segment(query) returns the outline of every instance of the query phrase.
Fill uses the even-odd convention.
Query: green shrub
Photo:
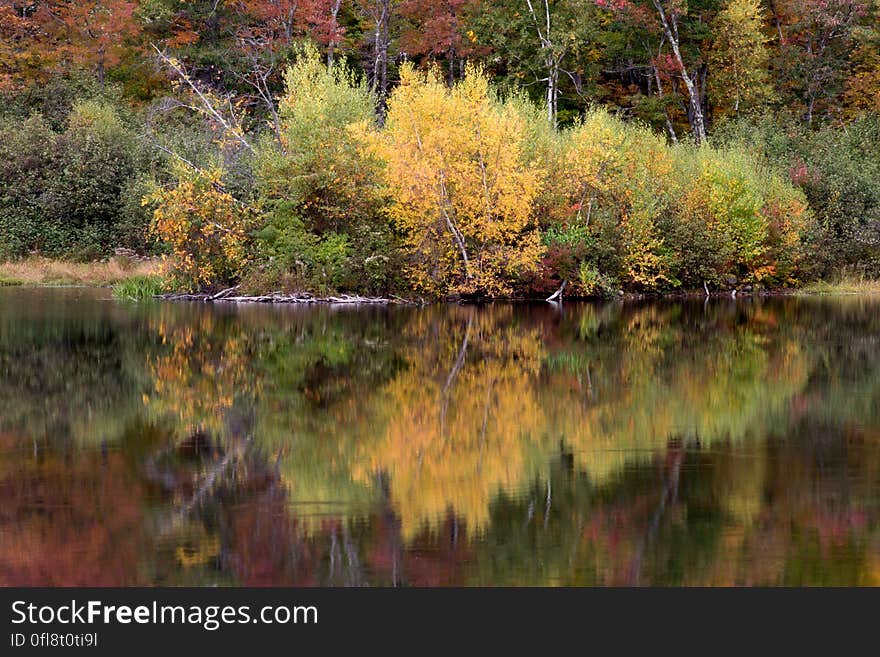
[[[74,104],[63,132],[54,132],[48,122],[39,115],[34,115],[22,122],[7,119],[0,126],[0,257],[9,258],[22,256],[34,251],[50,256],[86,261],[110,253],[114,247],[143,248],[147,214],[136,201],[141,191],[134,185],[141,163],[139,141],[111,105],[97,101],[85,101]]]
[[[124,280],[114,285],[113,290],[114,296],[119,299],[131,301],[142,301],[149,300],[165,291],[167,286],[166,282],[162,277],[155,275],[147,275],[145,276],[135,276]]]
[[[255,162],[256,184],[264,214],[263,225],[255,235],[261,267],[250,276],[249,285],[335,291],[380,292],[395,284],[403,267],[398,254],[398,241],[383,212],[378,163],[363,148],[363,131],[375,121],[374,99],[364,85],[342,63],[328,69],[315,49],[305,48],[298,53],[298,61],[285,73],[286,91],[279,104],[281,143],[267,135],[258,146]]]
[[[786,174],[789,179],[804,195],[817,221],[809,236],[811,258],[803,262],[802,268],[814,276],[829,276],[844,268],[855,268],[874,276],[880,274],[880,116],[868,114],[844,128],[828,126],[816,131],[810,131],[796,124],[779,126],[772,120],[727,122],[716,134],[715,139],[719,143],[739,145],[747,149],[753,157]]]
[[[300,52],[298,61],[287,70],[285,77],[286,90],[279,103],[281,144],[268,136],[260,143],[256,160],[256,181],[263,200],[270,207],[279,201],[293,208],[308,230],[317,233],[346,231],[352,224],[375,221],[378,207],[377,163],[363,154],[362,140],[352,127],[373,124],[375,116],[374,100],[363,82],[359,81],[342,63],[328,69],[315,48],[306,48]]]

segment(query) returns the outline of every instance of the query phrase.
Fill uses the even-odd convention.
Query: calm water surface
[[[880,585],[880,302],[863,298],[687,301],[637,305],[511,305],[352,309],[120,303],[103,290],[1,289],[0,294],[0,585]]]

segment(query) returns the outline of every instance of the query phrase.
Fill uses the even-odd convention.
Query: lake
[[[0,288],[0,585],[245,585],[369,586],[526,585],[879,585],[880,575],[880,301],[860,297],[721,299],[628,303],[344,308],[184,303],[133,304],[112,300],[109,290]]]

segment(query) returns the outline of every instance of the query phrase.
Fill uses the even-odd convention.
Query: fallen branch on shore
[[[284,294],[280,292],[275,292],[263,295],[249,296],[234,295],[238,288],[237,286],[220,291],[216,294],[196,293],[173,293],[157,295],[155,298],[172,301],[196,301],[208,303],[255,303],[278,304],[306,304],[389,305],[419,305],[418,302],[397,297],[370,297],[355,295],[348,295],[317,297],[308,293],[292,294]]]

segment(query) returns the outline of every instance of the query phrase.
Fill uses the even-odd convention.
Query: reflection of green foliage
[[[510,306],[340,310],[197,304],[125,304],[99,300],[100,292],[7,289],[0,303],[0,439],[45,450],[94,447],[106,441],[134,480],[148,479],[151,493],[138,503],[156,528],[227,451],[240,456],[191,514],[155,540],[161,545],[140,564],[149,581],[229,583],[230,517],[248,518],[239,504],[263,498],[259,481],[271,482],[274,509],[264,522],[286,523],[273,540],[305,543],[271,545],[266,555],[289,549],[315,550],[314,571],[329,572],[329,549],[345,550],[362,561],[390,559],[383,550],[431,548],[454,536],[468,565],[455,572],[467,584],[750,584],[871,583],[880,575],[880,561],[870,553],[880,536],[880,388],[877,303],[862,299],[801,299],[588,306]],[[196,429],[202,430],[212,446],[209,456],[186,456],[184,448]],[[12,472],[21,451],[0,451],[0,473]],[[419,582],[418,565],[410,564],[401,581]]]
[[[136,330],[137,320],[109,305],[77,299],[69,293],[46,290],[16,290],[5,292],[0,308],[0,431],[21,431],[33,436],[34,440],[67,441],[93,444],[116,436],[129,419],[140,411],[140,396],[149,383],[141,361],[143,350],[149,346],[150,336]]]
[[[729,316],[724,307],[716,307],[709,316],[694,313],[700,306],[648,306],[637,311],[612,305],[600,315],[587,306],[573,331],[577,337],[547,354],[546,367],[556,378],[574,377],[576,389],[549,388],[543,404],[554,431],[581,453],[582,462],[594,478],[616,471],[634,450],[647,456],[676,436],[685,435],[708,445],[719,439],[741,439],[784,418],[785,405],[806,381],[809,355],[794,337],[782,335],[766,325],[760,308],[746,308]]]

